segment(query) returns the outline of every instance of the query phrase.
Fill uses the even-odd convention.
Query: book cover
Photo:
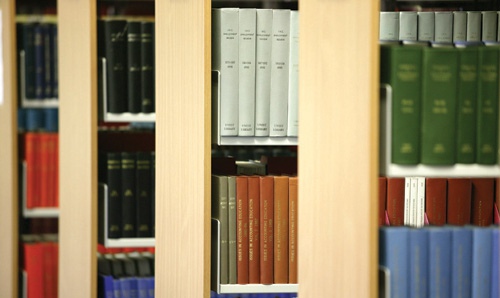
[[[137,113],[141,112],[141,94],[142,90],[141,85],[142,81],[141,76],[141,21],[137,20],[127,20],[127,34],[126,38],[127,56],[127,111],[131,113]]]
[[[494,178],[471,178],[472,186],[472,224],[478,226],[483,226],[485,227],[491,225],[493,222],[493,211],[495,191]]]
[[[289,180],[289,279],[289,283],[294,284],[298,284],[298,177],[290,177]]]
[[[451,273],[451,297],[470,297],[471,290],[472,258],[472,229],[461,227],[451,228],[452,238]]]
[[[122,233],[122,237],[127,238],[131,238],[136,237],[137,232],[136,223],[136,208],[137,204],[136,189],[136,154],[132,152],[121,152],[121,179],[122,181],[121,186],[122,200],[121,209],[122,223],[121,227]],[[114,213],[116,210],[111,209]]]
[[[248,176],[236,176],[236,198],[237,220],[236,229],[237,227],[237,284],[249,284],[249,246],[248,223]]]
[[[426,178],[425,208],[428,220],[430,225],[438,226],[442,226],[446,224],[447,190],[447,178],[434,178]]]
[[[52,88],[53,96],[54,98],[58,98],[59,93],[58,92],[59,89],[58,84],[59,79],[58,72],[58,29],[57,24],[53,24],[53,26],[51,26],[51,34],[53,37],[51,40],[53,44],[52,46],[53,52],[52,60],[53,62],[53,68],[52,81],[53,85]]]
[[[409,232],[409,250],[408,254],[409,258],[409,298],[427,298],[428,282],[428,269],[429,265],[428,254],[428,233],[427,229],[411,229]]]
[[[392,91],[391,132],[391,162],[397,164],[418,164],[420,161],[420,141],[421,89],[422,47],[416,46],[381,45],[381,82],[392,86]]]
[[[289,177],[285,176],[275,176],[274,179],[274,283],[279,284],[288,283],[289,269],[288,263],[289,257],[289,233],[289,224],[288,220],[289,212]]]
[[[270,176],[259,177],[260,181],[260,237],[260,266],[261,270],[260,275],[260,282],[263,284],[273,284],[274,280],[274,269],[273,271],[274,263],[274,178]]]
[[[53,39],[52,30],[52,26],[55,26],[55,24],[47,23],[42,23],[41,25],[43,33],[43,41],[44,51],[43,49],[44,56],[43,60],[44,66],[43,68],[44,72],[44,87],[45,85],[44,94],[45,98],[53,98],[53,78],[54,68],[53,70],[54,63],[53,58],[54,50],[53,48],[54,44],[52,40]]]
[[[404,225],[405,197],[405,178],[401,178],[387,177],[387,212],[389,220],[391,226],[399,226]]]
[[[236,176],[229,176],[228,179],[228,251],[229,259],[228,263],[229,269],[229,284],[237,284],[237,212],[236,189]]]
[[[447,223],[451,225],[457,225],[461,226],[466,225],[471,223],[472,190],[472,184],[470,179],[466,178],[448,178],[447,206]]]
[[[152,207],[151,209],[152,201],[151,193],[152,189],[151,164],[151,156],[149,152],[136,152],[136,203],[137,201],[136,210],[136,219],[137,237],[143,238],[146,237],[152,237]]]
[[[50,162],[49,141],[50,137],[48,133],[38,133],[39,143],[39,174],[37,177],[40,186],[39,207],[50,207],[49,199],[50,201],[49,194],[51,185],[50,184],[49,172]]]
[[[454,11],[453,14],[453,42],[462,42],[466,41],[467,31],[467,13],[464,11]]]
[[[141,69],[140,74],[141,97],[140,104],[142,113],[150,113],[155,111],[155,52],[154,43],[155,23],[152,21],[142,21],[141,24],[140,41],[141,47],[140,51],[141,55],[140,60]]]
[[[299,61],[299,11],[290,11],[290,34],[289,69],[288,112],[287,135],[297,137],[298,135],[298,91]]]
[[[379,227],[383,226],[385,223],[386,204],[387,196],[387,177],[378,177],[378,199],[379,203],[378,210],[378,219]]]
[[[492,228],[474,227],[472,233],[473,233],[472,262],[472,293],[471,297],[475,298],[478,297],[491,297],[491,284],[492,252]]]
[[[455,125],[456,121],[458,58],[458,52],[453,48],[446,48],[426,48],[423,50],[422,115],[421,163],[429,165],[451,165],[455,163],[456,153],[456,134]],[[435,129],[440,126],[443,129]]]
[[[257,176],[250,176],[248,179],[248,209],[249,255],[249,283],[254,284],[260,283],[260,178]]]
[[[155,278],[153,277],[149,277],[147,278],[148,286],[148,290],[147,294],[148,294],[147,298],[154,298],[155,296]]]
[[[409,246],[409,228],[405,227],[383,227],[379,229],[379,241],[380,245],[379,254],[379,264],[389,269],[390,273],[390,289],[391,297],[408,297],[409,293],[409,260],[408,256]]]
[[[481,40],[481,12],[475,11],[467,11],[467,30],[466,41],[471,42],[477,42]]]
[[[59,179],[58,174],[58,159],[59,161],[58,154],[58,133],[47,133],[48,137],[48,145],[47,143],[48,151],[48,166],[47,170],[48,174],[48,185],[49,183],[48,192],[48,202],[49,206],[54,207],[59,206],[58,189],[58,183]]]
[[[105,275],[99,274],[98,277],[99,277],[98,282],[98,297],[101,298],[115,298],[114,293],[113,281],[113,277],[109,275]]]
[[[148,291],[149,287],[147,278],[145,277],[137,277],[137,298],[148,298]]]
[[[428,228],[429,238],[429,273],[428,277],[429,285],[429,293],[428,297],[450,297],[451,291],[451,230],[447,228],[437,227]]]
[[[228,238],[229,234],[228,215],[228,181],[227,176],[220,176],[212,175],[212,218],[218,219],[220,223],[220,284],[229,284],[229,247]]]

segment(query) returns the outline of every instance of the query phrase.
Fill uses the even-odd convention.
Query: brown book
[[[471,203],[472,187],[471,180],[467,178],[448,178],[447,203],[447,223],[451,225],[466,225],[471,223]]]
[[[385,177],[379,177],[378,180],[379,207],[378,212],[378,220],[379,226],[384,226],[385,224],[386,198],[387,200],[387,178]]]
[[[289,229],[288,221],[289,209],[289,177],[285,176],[274,176],[274,232],[275,236],[274,251],[274,284],[284,284],[288,283],[288,276],[289,272],[288,263],[288,256],[289,258],[288,249],[289,239],[288,235]]]
[[[298,253],[298,192],[298,177],[290,177],[289,180],[289,279],[289,283],[294,284],[298,284],[298,273],[297,275],[298,267],[297,259]]]
[[[500,213],[500,178],[496,178],[495,187],[495,196],[496,208],[499,213]]]
[[[475,178],[471,179],[472,183],[472,224],[479,226],[490,226],[493,222],[493,211],[495,190],[494,189],[494,178]]]
[[[389,221],[391,226],[400,226],[404,225],[404,206],[405,182],[405,178],[387,178],[387,210]]]
[[[237,284],[249,284],[249,278],[248,237],[248,176],[236,176],[236,197],[237,219]]]
[[[274,280],[274,273],[273,269],[274,263],[274,177],[270,176],[263,177],[260,177],[260,271],[260,283],[265,284],[273,284]]]
[[[446,210],[447,188],[447,178],[426,178],[425,206],[427,217],[430,225],[441,226],[446,224]]]
[[[249,283],[254,284],[260,284],[260,231],[259,227],[260,223],[260,178],[257,176],[248,177],[248,213],[249,245]]]

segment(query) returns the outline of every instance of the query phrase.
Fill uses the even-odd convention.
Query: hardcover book
[[[454,11],[453,14],[453,42],[462,42],[466,41],[467,31],[467,13],[463,11]]]
[[[290,11],[290,34],[289,69],[288,112],[287,135],[297,137],[298,135],[298,91],[299,61],[299,11]]]
[[[492,229],[477,227],[473,228],[472,267],[472,293],[471,297],[491,297],[491,285],[492,253]]]
[[[451,291],[451,239],[451,230],[447,228],[428,228],[429,238],[429,273],[428,277],[429,285],[429,297],[437,298],[438,297],[450,297]]]
[[[379,198],[378,196],[379,201],[378,212],[378,219],[379,227],[383,226],[385,223],[386,204],[387,196],[387,178],[385,177],[378,177],[378,190]]]
[[[274,177],[270,176],[259,177],[260,181],[260,237],[260,266],[261,270],[260,275],[260,282],[263,284],[273,284],[274,280],[274,273],[273,269],[274,265]]]
[[[228,179],[228,251],[229,259],[228,263],[229,269],[228,273],[229,275],[229,284],[237,284],[237,259],[238,261],[237,252],[237,212],[236,189],[236,176],[229,176]]]
[[[447,195],[447,178],[426,178],[426,187],[425,204],[425,208],[428,220],[430,225],[438,226],[442,226],[446,224],[446,217]]]
[[[289,180],[289,283],[294,284],[298,284],[298,263],[297,259],[298,253],[298,177],[290,177]]]
[[[106,227],[108,235],[108,238],[118,238],[122,237],[122,224],[121,220],[122,216],[121,214],[122,206],[122,182],[121,176],[122,166],[120,153],[108,152],[110,153],[106,153],[106,181],[108,188],[108,226]]]
[[[154,21],[148,21],[146,20],[141,22],[140,42],[141,46],[140,51],[141,55],[140,59],[141,63],[140,68],[141,68],[140,75],[141,97],[140,103],[141,107],[141,112],[146,113],[150,113],[155,112],[155,38],[154,40],[155,32],[155,25]]]
[[[389,269],[390,273],[390,289],[391,297],[408,297],[409,293],[409,260],[408,256],[409,248],[409,228],[403,227],[383,227],[379,229],[379,240],[380,244],[379,257],[379,264]]]
[[[260,178],[257,176],[250,176],[248,179],[248,220],[249,260],[249,283],[254,284],[260,284]]]
[[[249,245],[248,222],[248,176],[236,176],[236,197],[237,219],[237,226],[236,224],[237,232],[237,284],[249,284]]]
[[[220,284],[229,284],[229,244],[228,240],[229,234],[228,207],[228,180],[226,176],[220,176],[212,175],[212,218],[218,219],[220,223]]]
[[[452,237],[452,241],[451,282],[451,297],[470,297],[471,290],[472,258],[472,229],[464,227],[455,227],[451,229]]]
[[[136,237],[137,232],[136,219],[136,209],[137,205],[136,188],[136,154],[132,152],[121,152],[121,176],[122,182],[121,186],[122,200],[121,208],[122,222],[121,231],[122,229],[122,237],[127,238],[131,238]],[[114,213],[116,210],[111,209]]]
[[[288,283],[289,269],[289,223],[288,219],[289,213],[289,177],[285,176],[275,176],[274,179],[274,283],[279,284]]]
[[[387,177],[387,210],[389,221],[391,226],[399,226],[404,225],[405,196],[405,178],[399,178]]]
[[[472,186],[472,224],[477,226],[481,226],[485,227],[493,224],[493,211],[495,191],[494,178],[471,178]]]
[[[127,37],[126,41],[127,51],[127,82],[128,90],[127,111],[131,113],[137,113],[141,112],[141,40],[141,22],[138,20],[127,20]]]
[[[472,189],[472,184],[470,179],[466,178],[449,178],[448,181],[447,206],[447,223],[451,225],[457,225],[461,226],[466,225],[471,223]]]
[[[477,42],[481,40],[481,12],[475,11],[467,11],[467,31],[466,40],[469,42]]]
[[[409,288],[410,298],[427,298],[428,282],[428,267],[430,266],[428,258],[428,233],[427,229],[411,229],[409,232],[409,250],[408,254],[409,258]]]
[[[137,219],[137,237],[152,237],[152,228],[153,222],[151,221],[152,217],[152,193],[151,160],[151,156],[149,152],[136,152],[136,189],[137,205],[136,209]]]

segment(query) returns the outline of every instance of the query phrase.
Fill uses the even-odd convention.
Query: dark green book
[[[143,113],[151,113],[155,111],[155,63],[154,40],[155,34],[153,21],[145,21],[141,23],[141,95],[141,109]]]
[[[391,142],[391,162],[395,164],[403,164],[412,165],[420,163],[420,126],[421,104],[421,82],[422,60],[422,46],[381,45],[381,82],[392,86],[392,113],[391,117],[392,125],[391,133],[392,137]]]
[[[122,172],[121,176],[122,180],[122,207],[121,211],[122,217],[122,237],[127,238],[131,238],[136,237],[137,232],[136,225],[136,209],[137,205],[136,192],[136,154],[131,152],[122,152],[121,155]]]
[[[425,48],[423,52],[422,91],[422,126],[421,163],[431,165],[451,165],[455,163],[456,151],[456,120],[458,60],[458,51],[452,47],[444,47],[440,48]]]
[[[142,93],[141,84],[141,21],[128,21],[127,40],[127,66],[128,88],[128,112],[135,113],[141,112],[141,91]]]
[[[152,237],[152,221],[151,196],[152,192],[151,175],[151,167],[150,152],[138,152],[136,155],[136,182],[137,204],[136,215],[137,213],[137,237]]]
[[[478,47],[466,47],[458,49],[459,57],[457,105],[457,134],[456,163],[469,164],[475,163],[476,153],[476,125],[478,70],[477,64],[478,58]]]
[[[479,73],[478,93],[477,136],[477,154],[476,163],[481,164],[496,164],[498,152],[498,106],[499,95],[498,91],[499,85],[498,75],[499,59],[499,47],[479,47],[478,61]]]
[[[108,223],[107,227],[108,238],[119,238],[122,236],[121,231],[122,231],[121,218],[122,194],[122,177],[121,157],[120,153],[108,152],[110,153],[106,153],[106,182],[108,189],[108,212],[106,216],[108,217]]]

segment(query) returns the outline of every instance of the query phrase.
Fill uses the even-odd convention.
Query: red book
[[[472,187],[471,180],[467,178],[448,178],[447,205],[447,223],[451,225],[466,225],[471,223],[471,203]]]
[[[378,180],[379,207],[378,212],[378,220],[379,226],[384,226],[385,220],[386,203],[387,197],[387,178],[385,177],[379,177]]]
[[[400,226],[404,225],[404,204],[405,182],[405,178],[387,178],[387,212],[391,226]]]
[[[472,181],[472,224],[479,226],[490,226],[493,222],[493,211],[495,191],[494,188],[494,178],[473,178]]]
[[[47,168],[48,188],[47,186],[48,192],[48,207],[56,207],[56,201],[57,185],[56,168],[58,160],[57,151],[57,133],[47,133],[48,140],[47,138],[48,145],[47,143],[48,159]]]
[[[39,243],[24,243],[24,265],[27,275],[27,289],[29,298],[44,298],[44,277],[43,266],[44,262],[43,249],[42,245]]]
[[[495,197],[497,213],[498,211],[500,214],[500,178],[496,178],[495,189],[496,189],[495,193],[496,193]]]
[[[45,298],[57,298],[57,258],[56,243],[52,242],[45,242],[40,244],[43,248],[44,258],[44,264],[43,268],[44,276],[44,282]]]
[[[289,283],[294,284],[298,284],[298,265],[297,261],[298,249],[298,177],[290,177],[289,180]]]
[[[55,164],[54,173],[54,207],[58,207],[59,205],[59,137],[58,133],[57,133],[52,136],[54,141],[55,152],[54,155],[55,159],[54,166]]]
[[[50,178],[49,167],[50,149],[49,151],[50,141],[50,137],[48,133],[38,133],[39,141],[39,171],[37,177],[40,187],[40,198],[39,207],[50,207],[49,198]]]
[[[274,179],[274,238],[274,284],[284,284],[288,283],[289,267],[288,269],[289,250],[288,252],[289,239],[288,235],[289,229],[288,219],[289,213],[289,177],[285,176],[275,176]]]
[[[446,224],[446,214],[447,184],[447,178],[426,178],[425,206],[427,217],[430,225],[441,226]]]
[[[237,219],[237,284],[249,284],[249,248],[248,225],[248,176],[236,176],[236,197]]]
[[[259,229],[260,221],[260,178],[257,176],[248,177],[248,214],[249,244],[249,283],[254,284],[260,284],[260,227]]]
[[[31,133],[29,132],[25,134],[25,157],[24,157],[26,164],[26,200],[27,208],[33,208],[39,206],[39,190],[37,178],[37,169],[38,165],[37,158],[38,137],[36,133]]]
[[[274,273],[273,269],[274,263],[274,226],[273,222],[274,218],[274,177],[270,176],[266,176],[264,177],[260,177],[260,270],[261,268],[260,277],[260,283],[265,284],[273,284],[274,280]]]

